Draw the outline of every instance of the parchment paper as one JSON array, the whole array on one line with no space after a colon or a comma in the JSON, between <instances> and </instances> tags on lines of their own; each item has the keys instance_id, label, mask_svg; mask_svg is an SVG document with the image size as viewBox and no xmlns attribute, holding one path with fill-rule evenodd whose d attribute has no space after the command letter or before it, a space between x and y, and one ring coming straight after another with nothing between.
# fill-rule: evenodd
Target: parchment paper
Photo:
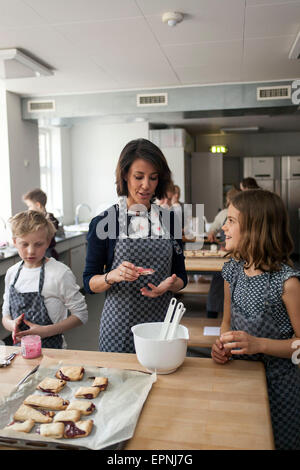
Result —
<instances>
[{"instance_id":1,"label":"parchment paper","mask_svg":"<svg viewBox=\"0 0 300 470\"><path fill-rule=\"evenodd\" d=\"M91 433L88 437L73 439L53 439L45 438L36 433L39 423L36 424L30 433L17 432L12 430L3 428L13 421L13 415L27 396L34 393L44 395L35 388L44 377L55 377L55 373L63 364L59 363L41 368L24 383L12 391L10 395L0 400L0 437L10 437L32 441L41 441L80 446L95 450L104 448L129 439L133 436L140 412L151 388L156 379L156 374L146 374L141 372L109 368L85 367L84 379L74 382L68 382L58 395L70 401L75 400L75 391L82 386L91 386L94 380L88 377L102 376L108 377L109 384L106 391L101 391L97 397L90 400L95 404L96 408L90 416L82 416L82 419L93 419L94 425Z\"/></svg>"}]
</instances>

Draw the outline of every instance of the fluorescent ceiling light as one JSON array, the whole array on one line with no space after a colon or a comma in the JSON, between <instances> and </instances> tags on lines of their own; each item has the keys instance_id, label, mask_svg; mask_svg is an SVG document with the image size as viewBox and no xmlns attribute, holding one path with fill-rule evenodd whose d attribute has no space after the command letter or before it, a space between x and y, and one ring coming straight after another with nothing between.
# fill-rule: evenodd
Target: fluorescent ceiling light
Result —
<instances>
[{"instance_id":1,"label":"fluorescent ceiling light","mask_svg":"<svg viewBox=\"0 0 300 470\"><path fill-rule=\"evenodd\" d=\"M297 36L290 50L289 55L289 59L299 59L300 57L300 31L299 31Z\"/></svg>"},{"instance_id":2,"label":"fluorescent ceiling light","mask_svg":"<svg viewBox=\"0 0 300 470\"><path fill-rule=\"evenodd\" d=\"M4 79L19 78L34 77L38 77L42 75L47 76L52 75L53 71L49 68L17 49L2 49L0 52L0 78Z\"/></svg>"},{"instance_id":3,"label":"fluorescent ceiling light","mask_svg":"<svg viewBox=\"0 0 300 470\"><path fill-rule=\"evenodd\" d=\"M226 133L236 133L253 132L257 132L259 131L259 127L257 126L252 126L250 127L225 127L220 129L221 132Z\"/></svg>"}]
</instances>

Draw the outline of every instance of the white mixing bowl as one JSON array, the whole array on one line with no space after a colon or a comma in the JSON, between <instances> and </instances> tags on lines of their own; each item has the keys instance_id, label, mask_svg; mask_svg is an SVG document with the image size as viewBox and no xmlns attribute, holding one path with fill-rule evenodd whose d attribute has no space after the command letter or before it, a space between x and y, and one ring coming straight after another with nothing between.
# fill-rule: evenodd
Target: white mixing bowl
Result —
<instances>
[{"instance_id":1,"label":"white mixing bowl","mask_svg":"<svg viewBox=\"0 0 300 470\"><path fill-rule=\"evenodd\" d=\"M182 325L178 325L175 338L171 340L158 340L163 323L161 322L156 322L154 323L145 323L136 325L131 328L134 336L134 343L138 361L151 372L155 372L159 374L168 374L176 370L183 362L186 355L187 347L187 343L189 338L188 329Z\"/></svg>"}]
</instances>

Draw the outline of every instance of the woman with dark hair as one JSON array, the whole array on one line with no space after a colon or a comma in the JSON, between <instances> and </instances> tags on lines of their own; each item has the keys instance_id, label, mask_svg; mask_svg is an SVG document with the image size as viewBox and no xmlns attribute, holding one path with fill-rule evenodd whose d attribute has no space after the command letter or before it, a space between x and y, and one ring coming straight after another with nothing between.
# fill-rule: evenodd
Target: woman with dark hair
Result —
<instances>
[{"instance_id":1,"label":"woman with dark hair","mask_svg":"<svg viewBox=\"0 0 300 470\"><path fill-rule=\"evenodd\" d=\"M255 179L256 178L251 177L247 177L242 180L240 184L240 189L243 191L253 189L261 189L259 185L257 183Z\"/></svg>"},{"instance_id":2,"label":"woman with dark hair","mask_svg":"<svg viewBox=\"0 0 300 470\"><path fill-rule=\"evenodd\" d=\"M101 317L99 349L103 351L135 353L131 327L138 323L163 321L172 295L184 287L187 282L181 236L181 222L177 223L174 213L160 208L152 202L155 198L162 199L171 180L171 173L165 158L158 146L145 139L139 139L129 142L121 152L116 171L117 194L120 198L119 204L115 204L91 221L87 238L88 244L85 270L83 276L85 290L90 293L106 292L106 297Z\"/></svg>"}]
</instances>

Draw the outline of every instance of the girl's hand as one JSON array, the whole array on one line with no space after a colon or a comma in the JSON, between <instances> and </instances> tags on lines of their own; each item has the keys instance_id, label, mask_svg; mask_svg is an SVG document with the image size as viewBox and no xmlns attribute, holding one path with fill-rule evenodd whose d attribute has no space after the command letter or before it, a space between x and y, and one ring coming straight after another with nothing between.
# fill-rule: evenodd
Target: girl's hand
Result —
<instances>
[{"instance_id":1,"label":"girl's hand","mask_svg":"<svg viewBox=\"0 0 300 470\"><path fill-rule=\"evenodd\" d=\"M231 357L231 353L230 351L226 351L222 343L218 337L216 341L213 345L211 351L211 355L212 357L215 362L220 364L224 364L228 362L230 357Z\"/></svg>"},{"instance_id":2,"label":"girl's hand","mask_svg":"<svg viewBox=\"0 0 300 470\"><path fill-rule=\"evenodd\" d=\"M47 337L47 326L46 326L35 324L27 320L23 319L24 323L30 328L27 330L18 332L16 335L16 342L20 342L22 337L28 335L38 335L42 338Z\"/></svg>"},{"instance_id":3,"label":"girl's hand","mask_svg":"<svg viewBox=\"0 0 300 470\"><path fill-rule=\"evenodd\" d=\"M123 261L117 268L110 272L109 279L108 277L109 282L111 280L118 283L122 281L132 282L138 279L140 275L135 265L127 261Z\"/></svg>"},{"instance_id":4,"label":"girl's hand","mask_svg":"<svg viewBox=\"0 0 300 470\"><path fill-rule=\"evenodd\" d=\"M166 292L171 289L171 288L176 282L178 278L177 278L176 274L173 274L173 275L167 278L163 281L157 286L151 283L148 283L148 287L149 286L151 290L150 290L145 287L144 287L140 290L142 294L142 295L147 296L153 298L163 295Z\"/></svg>"},{"instance_id":5,"label":"girl's hand","mask_svg":"<svg viewBox=\"0 0 300 470\"><path fill-rule=\"evenodd\" d=\"M261 339L251 335L243 331L229 331L221 335L220 339L226 351L230 351L232 355L237 354L239 355L244 354L256 354L260 352Z\"/></svg>"}]
</instances>

